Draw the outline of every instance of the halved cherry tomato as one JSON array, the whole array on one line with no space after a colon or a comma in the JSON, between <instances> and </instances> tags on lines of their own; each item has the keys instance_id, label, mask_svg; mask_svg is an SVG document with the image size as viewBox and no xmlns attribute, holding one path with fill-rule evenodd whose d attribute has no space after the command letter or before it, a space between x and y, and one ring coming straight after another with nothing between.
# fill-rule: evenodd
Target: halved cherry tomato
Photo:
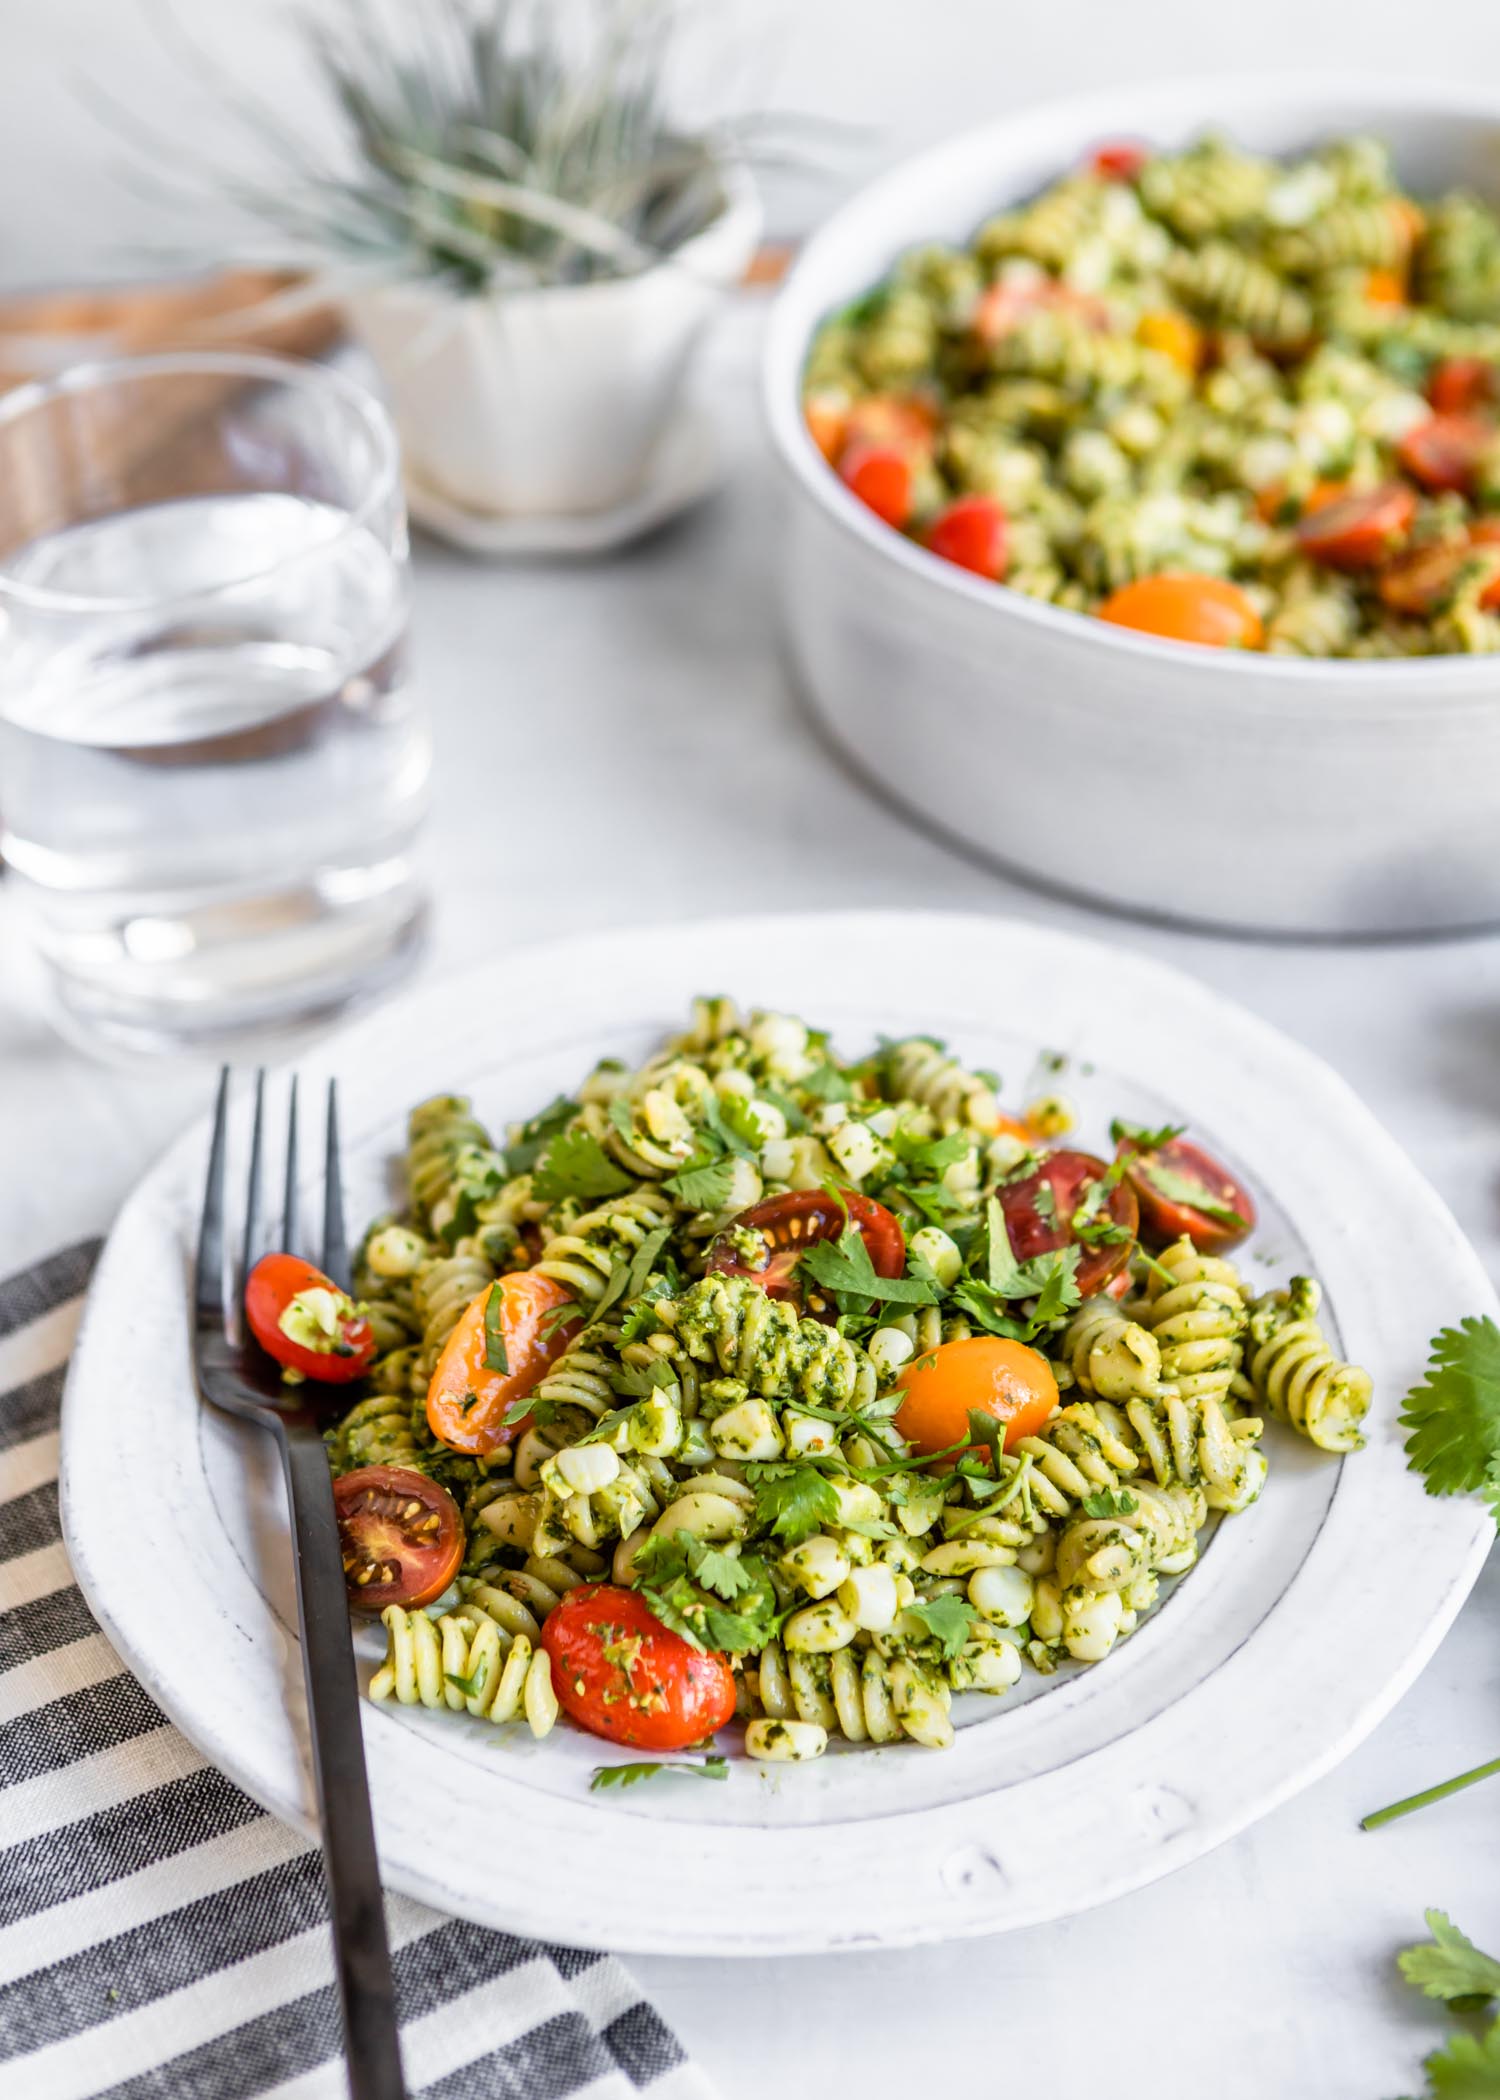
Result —
<instances>
[{"instance_id":1,"label":"halved cherry tomato","mask_svg":"<svg viewBox=\"0 0 1500 2100\"><path fill-rule=\"evenodd\" d=\"M1376 566L1402 542L1410 530L1417 511L1417 497L1405 483L1393 482L1371 490L1351 491L1322 502L1305 512L1295 531L1304 553L1328 566L1348 570Z\"/></svg>"},{"instance_id":2,"label":"halved cherry tomato","mask_svg":"<svg viewBox=\"0 0 1500 2100\"><path fill-rule=\"evenodd\" d=\"M583 1729L608 1740L654 1750L683 1749L708 1737L732 1718L736 1702L735 1682L728 1662L717 1652L700 1650L657 1620L637 1591L609 1585L585 1583L569 1592L543 1623L542 1644L551 1661L553 1686L560 1705Z\"/></svg>"},{"instance_id":3,"label":"halved cherry tomato","mask_svg":"<svg viewBox=\"0 0 1500 2100\"><path fill-rule=\"evenodd\" d=\"M245 1290L245 1311L250 1328L261 1347L286 1369L322 1383L346 1383L363 1375L375 1352L373 1330L350 1298L321 1271L295 1255L278 1253L264 1256L251 1271Z\"/></svg>"},{"instance_id":4,"label":"halved cherry tomato","mask_svg":"<svg viewBox=\"0 0 1500 2100\"><path fill-rule=\"evenodd\" d=\"M821 1189L793 1191L768 1199L739 1214L711 1246L706 1265L707 1271L752 1279L772 1297L802 1303L818 1317L833 1317L835 1309L814 1286L807 1286L795 1271L804 1254L820 1241L837 1240L850 1223L859 1231L876 1274L890 1280L904 1275L906 1256L905 1238L899 1221L885 1206L852 1190L841 1191L848 1214L831 1193ZM745 1260L732 1238L741 1232L758 1236L764 1250L762 1257Z\"/></svg>"},{"instance_id":5,"label":"halved cherry tomato","mask_svg":"<svg viewBox=\"0 0 1500 2100\"><path fill-rule=\"evenodd\" d=\"M1282 481L1262 487L1256 494L1253 506L1262 521L1269 524L1288 524L1307 517L1315 510L1345 496L1348 492L1346 483L1318 479L1303 495L1293 494Z\"/></svg>"},{"instance_id":6,"label":"halved cherry tomato","mask_svg":"<svg viewBox=\"0 0 1500 2100\"><path fill-rule=\"evenodd\" d=\"M455 1499L441 1484L412 1469L377 1465L346 1474L333 1484L348 1599L353 1609L375 1613L394 1603L411 1609L428 1603L446 1591L462 1564L465 1548L464 1526Z\"/></svg>"},{"instance_id":7,"label":"halved cherry tomato","mask_svg":"<svg viewBox=\"0 0 1500 2100\"><path fill-rule=\"evenodd\" d=\"M1236 1245L1255 1227L1256 1210L1248 1191L1217 1160L1196 1144L1179 1137L1148 1153L1141 1152L1126 1139L1119 1150L1132 1157L1127 1177L1139 1203L1142 1236L1164 1246L1186 1235L1200 1251L1216 1253Z\"/></svg>"},{"instance_id":8,"label":"halved cherry tomato","mask_svg":"<svg viewBox=\"0 0 1500 2100\"><path fill-rule=\"evenodd\" d=\"M899 1432L925 1457L948 1450L969 1436L969 1412L985 1412L1005 1424L1005 1448L1039 1431L1058 1403L1058 1387L1051 1367L1039 1352L1023 1343L998 1337L981 1336L945 1343L904 1367L897 1380L904 1396L894 1419Z\"/></svg>"},{"instance_id":9,"label":"halved cherry tomato","mask_svg":"<svg viewBox=\"0 0 1500 2100\"><path fill-rule=\"evenodd\" d=\"M467 1307L443 1348L429 1385L426 1407L428 1424L434 1436L451 1449L471 1455L486 1455L520 1435L527 1418L507 1428L505 1418L510 1407L533 1389L582 1324L580 1319L561 1320L542 1333L543 1317L571 1296L556 1280L525 1270L488 1285ZM506 1370L490 1369L486 1321L492 1294L498 1294L499 1304L495 1319L503 1339Z\"/></svg>"},{"instance_id":10,"label":"halved cherry tomato","mask_svg":"<svg viewBox=\"0 0 1500 2100\"><path fill-rule=\"evenodd\" d=\"M1095 1215L1100 1224L1106 1217L1120 1236L1101 1241L1081 1239L1071 1223L1094 1186L1109 1173L1104 1161L1084 1153L1063 1148L1046 1156L1034 1173L997 1191L1012 1250L1018 1262L1077 1243L1082 1248L1075 1279L1084 1298L1100 1291L1127 1264L1138 1229L1137 1199L1126 1181L1118 1180ZM1050 1201L1040 1195L1044 1187L1050 1192Z\"/></svg>"},{"instance_id":11,"label":"halved cherry tomato","mask_svg":"<svg viewBox=\"0 0 1500 2100\"><path fill-rule=\"evenodd\" d=\"M1135 580L1115 591L1098 610L1098 617L1108 623L1181 642L1218 647L1257 648L1264 636L1260 616L1244 590L1224 579L1200 574L1164 572Z\"/></svg>"},{"instance_id":12,"label":"halved cherry tomato","mask_svg":"<svg viewBox=\"0 0 1500 2100\"><path fill-rule=\"evenodd\" d=\"M850 404L845 417L845 443L893 448L917 460L927 459L933 451L939 420L938 408L923 396L882 394L863 397Z\"/></svg>"},{"instance_id":13,"label":"halved cherry tomato","mask_svg":"<svg viewBox=\"0 0 1500 2100\"><path fill-rule=\"evenodd\" d=\"M1493 403L1500 388L1500 368L1485 359L1469 356L1441 359L1430 373L1426 391L1433 408L1441 415L1464 415Z\"/></svg>"},{"instance_id":14,"label":"halved cherry tomato","mask_svg":"<svg viewBox=\"0 0 1500 2100\"><path fill-rule=\"evenodd\" d=\"M1445 608L1457 589L1465 570L1474 559L1476 548L1494 548L1497 535L1482 523L1473 527L1467 540L1442 541L1411 550L1383 569L1378 584L1381 600L1398 614L1424 619ZM1500 605L1500 565L1478 596L1478 604L1488 611Z\"/></svg>"},{"instance_id":15,"label":"halved cherry tomato","mask_svg":"<svg viewBox=\"0 0 1500 2100\"><path fill-rule=\"evenodd\" d=\"M975 309L972 327L983 344L996 343L1035 313L1047 311L1069 314L1097 332L1109 327L1110 311L1101 299L1054 279L1043 278L1020 282L996 280L981 296Z\"/></svg>"},{"instance_id":16,"label":"halved cherry tomato","mask_svg":"<svg viewBox=\"0 0 1500 2100\"><path fill-rule=\"evenodd\" d=\"M1133 142L1110 142L1097 148L1091 156L1090 165L1092 172L1103 179L1122 182L1134 180L1149 159L1147 148Z\"/></svg>"},{"instance_id":17,"label":"halved cherry tomato","mask_svg":"<svg viewBox=\"0 0 1500 2100\"><path fill-rule=\"evenodd\" d=\"M847 440L849 408L848 398L841 393L830 392L808 396L804 402L804 417L809 433L829 464L836 462Z\"/></svg>"},{"instance_id":18,"label":"halved cherry tomato","mask_svg":"<svg viewBox=\"0 0 1500 2100\"><path fill-rule=\"evenodd\" d=\"M1427 489L1434 491L1467 491L1482 456L1497 439L1495 425L1469 414L1439 414L1409 431L1400 440L1397 449L1402 466Z\"/></svg>"},{"instance_id":19,"label":"halved cherry tomato","mask_svg":"<svg viewBox=\"0 0 1500 2100\"><path fill-rule=\"evenodd\" d=\"M977 494L956 498L937 515L924 535L926 545L934 555L996 582L1004 576L1008 560L1009 529L1005 511L993 497Z\"/></svg>"},{"instance_id":20,"label":"halved cherry tomato","mask_svg":"<svg viewBox=\"0 0 1500 2100\"><path fill-rule=\"evenodd\" d=\"M1372 268L1366 274L1363 288L1365 300L1372 305L1397 306L1405 304L1407 295L1407 282L1403 273L1387 268Z\"/></svg>"},{"instance_id":21,"label":"halved cherry tomato","mask_svg":"<svg viewBox=\"0 0 1500 2100\"><path fill-rule=\"evenodd\" d=\"M854 442L845 449L839 463L839 474L854 495L887 524L900 528L910 520L914 507L912 463L904 453L891 447Z\"/></svg>"}]
</instances>

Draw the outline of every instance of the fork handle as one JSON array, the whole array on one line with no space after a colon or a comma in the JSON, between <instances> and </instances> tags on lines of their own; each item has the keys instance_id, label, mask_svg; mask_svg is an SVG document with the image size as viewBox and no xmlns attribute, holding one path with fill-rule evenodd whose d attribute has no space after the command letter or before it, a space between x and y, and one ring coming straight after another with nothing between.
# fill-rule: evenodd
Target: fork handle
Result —
<instances>
[{"instance_id":1,"label":"fork handle","mask_svg":"<svg viewBox=\"0 0 1500 2100\"><path fill-rule=\"evenodd\" d=\"M331 1903L335 1955L352 2100L405 2100L393 1981L363 1749L358 1688L350 1631L340 1542L326 1449L314 1428L281 1423L278 1433L289 1500L315 1783Z\"/></svg>"}]
</instances>

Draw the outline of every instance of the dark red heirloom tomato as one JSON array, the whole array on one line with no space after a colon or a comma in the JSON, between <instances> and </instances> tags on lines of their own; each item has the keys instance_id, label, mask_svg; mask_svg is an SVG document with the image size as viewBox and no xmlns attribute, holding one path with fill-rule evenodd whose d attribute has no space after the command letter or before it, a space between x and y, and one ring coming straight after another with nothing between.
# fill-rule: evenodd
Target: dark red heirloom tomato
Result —
<instances>
[{"instance_id":1,"label":"dark red heirloom tomato","mask_svg":"<svg viewBox=\"0 0 1500 2100\"><path fill-rule=\"evenodd\" d=\"M1488 360L1471 356L1460 356L1439 360L1430 375L1426 391L1433 408L1441 415L1463 415L1494 402L1500 390L1500 370Z\"/></svg>"},{"instance_id":2,"label":"dark red heirloom tomato","mask_svg":"<svg viewBox=\"0 0 1500 2100\"><path fill-rule=\"evenodd\" d=\"M446 1591L462 1564L465 1548L464 1526L453 1496L439 1483L409 1468L370 1466L342 1476L333 1484L347 1592L352 1608L376 1613L393 1603L412 1609L428 1603Z\"/></svg>"},{"instance_id":3,"label":"dark red heirloom tomato","mask_svg":"<svg viewBox=\"0 0 1500 2100\"><path fill-rule=\"evenodd\" d=\"M1012 1250L1019 1263L1075 1243L1082 1248L1075 1279L1084 1298L1101 1291L1125 1266L1134 1247L1138 1224L1138 1200L1125 1179L1111 1189L1091 1221L1098 1227L1107 1219L1119 1236L1104 1241L1093 1240L1075 1230L1072 1219L1085 1205L1091 1189L1109 1173L1105 1163L1092 1155L1065 1149L1047 1155L1033 1175L1002 1187L998 1192ZM1050 1201L1040 1192L1050 1190Z\"/></svg>"},{"instance_id":4,"label":"dark red heirloom tomato","mask_svg":"<svg viewBox=\"0 0 1500 2100\"><path fill-rule=\"evenodd\" d=\"M610 1585L585 1584L568 1593L545 1621L541 1642L551 1661L553 1686L560 1705L579 1726L607 1740L653 1750L680 1750L711 1735L732 1718L736 1702L734 1678L727 1660L716 1652L701 1650L659 1622L636 1591Z\"/></svg>"},{"instance_id":5,"label":"dark red heirloom tomato","mask_svg":"<svg viewBox=\"0 0 1500 2100\"><path fill-rule=\"evenodd\" d=\"M1327 566L1352 570L1376 565L1404 540L1416 516L1417 496L1405 483L1396 482L1374 489L1338 495L1310 506L1296 526L1296 537L1304 552Z\"/></svg>"},{"instance_id":6,"label":"dark red heirloom tomato","mask_svg":"<svg viewBox=\"0 0 1500 2100\"><path fill-rule=\"evenodd\" d=\"M374 1337L369 1322L359 1314L352 1300L315 1266L291 1254L279 1253L264 1256L252 1270L245 1287L245 1313L255 1339L283 1367L320 1382L345 1383L361 1376L374 1356Z\"/></svg>"},{"instance_id":7,"label":"dark red heirloom tomato","mask_svg":"<svg viewBox=\"0 0 1500 2100\"><path fill-rule=\"evenodd\" d=\"M889 1280L903 1276L907 1251L901 1224L885 1206L852 1190L843 1192L843 1207L829 1191L817 1190L791 1191L764 1201L739 1214L713 1244L706 1263L707 1271L751 1278L772 1297L806 1303L811 1310L833 1312L795 1271L804 1254L821 1241L838 1240L849 1224L859 1231L876 1274ZM744 1232L758 1236L764 1251L759 1258L742 1250L735 1238Z\"/></svg>"},{"instance_id":8,"label":"dark red heirloom tomato","mask_svg":"<svg viewBox=\"0 0 1500 2100\"><path fill-rule=\"evenodd\" d=\"M1004 510L994 498L982 494L957 498L936 515L923 537L928 550L955 565L997 582L1003 578L1008 562L1008 523Z\"/></svg>"},{"instance_id":9,"label":"dark red heirloom tomato","mask_svg":"<svg viewBox=\"0 0 1500 2100\"><path fill-rule=\"evenodd\" d=\"M1121 1142L1120 1153L1132 1156L1127 1178L1139 1201L1142 1235L1158 1244L1167 1245L1186 1235L1201 1252L1217 1253L1235 1245L1253 1229L1256 1216L1254 1203L1246 1190L1209 1152L1178 1136L1150 1153L1139 1153L1128 1139Z\"/></svg>"},{"instance_id":10,"label":"dark red heirloom tomato","mask_svg":"<svg viewBox=\"0 0 1500 2100\"><path fill-rule=\"evenodd\" d=\"M1431 491L1466 491L1481 458L1498 437L1495 425L1470 414L1439 414L1413 428L1400 440L1397 449L1401 464L1412 477Z\"/></svg>"}]
</instances>

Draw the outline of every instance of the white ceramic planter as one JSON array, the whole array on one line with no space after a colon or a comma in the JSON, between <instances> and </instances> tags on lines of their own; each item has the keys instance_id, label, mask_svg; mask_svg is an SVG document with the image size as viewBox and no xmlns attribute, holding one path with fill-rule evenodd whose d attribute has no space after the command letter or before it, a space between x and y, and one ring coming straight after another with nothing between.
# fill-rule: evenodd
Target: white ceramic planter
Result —
<instances>
[{"instance_id":1,"label":"white ceramic planter","mask_svg":"<svg viewBox=\"0 0 1500 2100\"><path fill-rule=\"evenodd\" d=\"M886 528L843 489L805 433L799 383L810 338L823 317L881 279L902 249L932 239L964 241L987 213L1045 186L1102 139L1127 136L1174 148L1212 127L1264 152L1289 153L1342 133L1371 130L1389 140L1406 181L1421 194L1459 183L1500 196L1500 94L1478 90L1280 78L1176 82L1152 89L1124 88L1031 111L961 138L894 171L847 204L810 244L779 298L768 338L764 381L772 435L790 484L790 515L782 546L785 615L793 658L815 707L862 771L946 832L1033 877L1131 911L1243 929L1341 935L1466 928L1500 922L1500 660L1467 658L1321 664L1193 648L1132 635L975 579Z\"/></svg>"},{"instance_id":2,"label":"white ceramic planter","mask_svg":"<svg viewBox=\"0 0 1500 2100\"><path fill-rule=\"evenodd\" d=\"M671 414L700 333L724 291L741 277L760 237L761 213L753 185L744 171L728 166L723 173L724 211L663 265L634 277L561 288L462 297L415 282L343 294L351 325L379 367L410 469L443 497L480 513L550 515L601 511L633 494Z\"/></svg>"}]
</instances>

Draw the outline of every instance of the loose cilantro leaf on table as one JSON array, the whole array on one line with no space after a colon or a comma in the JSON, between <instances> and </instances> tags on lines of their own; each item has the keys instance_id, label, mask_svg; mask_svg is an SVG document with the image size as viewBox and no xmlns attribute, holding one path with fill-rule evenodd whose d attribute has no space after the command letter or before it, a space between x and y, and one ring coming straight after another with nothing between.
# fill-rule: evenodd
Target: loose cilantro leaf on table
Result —
<instances>
[{"instance_id":1,"label":"loose cilantro leaf on table","mask_svg":"<svg viewBox=\"0 0 1500 2100\"><path fill-rule=\"evenodd\" d=\"M874 1301L924 1305L935 1301L936 1293L932 1285L916 1277L888 1279L877 1274L861 1234L851 1224L836 1242L826 1240L816 1243L797 1265L834 1296L841 1312L859 1314L867 1312Z\"/></svg>"},{"instance_id":2,"label":"loose cilantro leaf on table","mask_svg":"<svg viewBox=\"0 0 1500 2100\"><path fill-rule=\"evenodd\" d=\"M1500 1331L1490 1317L1464 1319L1458 1328L1443 1329L1432 1343L1426 1379L1408 1394L1399 1420L1410 1432L1405 1446L1410 1466L1424 1475L1428 1493L1438 1495L1477 1491L1500 1524Z\"/></svg>"},{"instance_id":3,"label":"loose cilantro leaf on table","mask_svg":"<svg viewBox=\"0 0 1500 2100\"><path fill-rule=\"evenodd\" d=\"M1495 2020L1480 2037L1461 2031L1453 2033L1445 2046L1423 2060L1431 2100L1500 2100L1500 2019Z\"/></svg>"},{"instance_id":4,"label":"loose cilantro leaf on table","mask_svg":"<svg viewBox=\"0 0 1500 2100\"><path fill-rule=\"evenodd\" d=\"M490 1288L486 1298L484 1314L484 1337L485 1341L484 1362L486 1369L507 1377L510 1371L503 1324L504 1308L504 1294L501 1284L495 1283Z\"/></svg>"},{"instance_id":5,"label":"loose cilantro leaf on table","mask_svg":"<svg viewBox=\"0 0 1500 2100\"><path fill-rule=\"evenodd\" d=\"M532 1191L537 1200L550 1203L572 1196L591 1199L624 1192L632 1186L632 1177L610 1159L599 1140L585 1131L564 1130L551 1138L535 1172Z\"/></svg>"},{"instance_id":6,"label":"loose cilantro leaf on table","mask_svg":"<svg viewBox=\"0 0 1500 2100\"><path fill-rule=\"evenodd\" d=\"M956 1594L945 1594L930 1600L919 1600L906 1607L906 1615L916 1619L940 1643L943 1659L951 1660L959 1654L968 1638L977 1615L975 1608L967 1599Z\"/></svg>"},{"instance_id":7,"label":"loose cilantro leaf on table","mask_svg":"<svg viewBox=\"0 0 1500 2100\"><path fill-rule=\"evenodd\" d=\"M728 1778L728 1762L723 1756L710 1756L702 1760L639 1761L596 1767L590 1781L590 1791L619 1787L628 1787L665 1774L685 1774L701 1779L722 1781Z\"/></svg>"},{"instance_id":8,"label":"loose cilantro leaf on table","mask_svg":"<svg viewBox=\"0 0 1500 2100\"><path fill-rule=\"evenodd\" d=\"M1432 1939L1398 1954L1398 1964L1405 1979L1430 1997L1461 2005L1464 2000L1477 2007L1500 1995L1500 1962L1478 1949L1442 1910L1430 1909L1423 1914Z\"/></svg>"}]
</instances>

